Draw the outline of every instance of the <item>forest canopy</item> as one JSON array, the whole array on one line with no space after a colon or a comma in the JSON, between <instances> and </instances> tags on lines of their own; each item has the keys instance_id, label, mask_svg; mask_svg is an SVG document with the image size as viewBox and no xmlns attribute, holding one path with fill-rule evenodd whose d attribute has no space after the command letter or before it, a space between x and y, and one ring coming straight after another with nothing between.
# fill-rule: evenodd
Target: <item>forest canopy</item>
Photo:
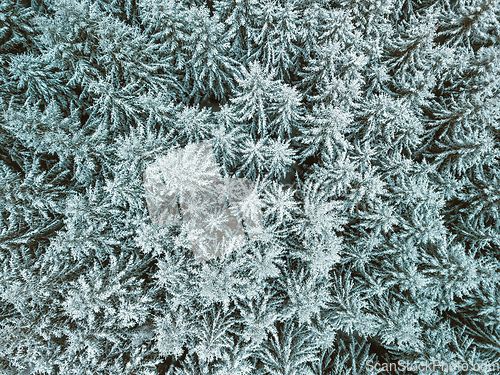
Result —
<instances>
[{"instance_id":1,"label":"forest canopy","mask_svg":"<svg viewBox=\"0 0 500 375\"><path fill-rule=\"evenodd\" d=\"M500 374L500 2L491 0L0 0L0 369L4 374L211 375ZM204 231L188 223L186 212L170 223L156 221L148 209L146 171L160 159L176 181L163 181L174 197L212 181L248 181L246 194L217 216L210 207L190 205L205 212ZM223 216L238 220L240 241L227 241L218 256L201 262L194 258L193 237L202 243L208 233L225 232ZM210 145L216 166L200 155L175 159L175 150L193 150L200 144ZM425 368L398 364L433 364Z\"/></svg>"}]
</instances>

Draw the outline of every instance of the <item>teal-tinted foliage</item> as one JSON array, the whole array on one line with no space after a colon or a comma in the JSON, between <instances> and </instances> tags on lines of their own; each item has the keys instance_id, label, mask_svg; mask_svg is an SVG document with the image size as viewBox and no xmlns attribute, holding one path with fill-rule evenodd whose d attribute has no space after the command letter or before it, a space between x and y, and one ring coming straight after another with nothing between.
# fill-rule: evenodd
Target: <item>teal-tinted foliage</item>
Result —
<instances>
[{"instance_id":1,"label":"teal-tinted foliage","mask_svg":"<svg viewBox=\"0 0 500 375\"><path fill-rule=\"evenodd\" d=\"M208 375L381 375L390 363L468 363L470 374L486 374L485 365L500 364L500 2L491 0L0 0L0 372L5 374ZM186 193L203 183L206 161L192 155L177 160L169 151L208 141L225 177L250 178L255 184L234 208L244 217L263 220L261 227L247 227L248 242L234 244L231 253L202 263L195 263L189 241L193 235L185 225L160 227L150 221L142 177L148 165L162 156L177 190ZM427 371L396 368L395 374L445 374L442 368Z\"/></svg>"}]
</instances>

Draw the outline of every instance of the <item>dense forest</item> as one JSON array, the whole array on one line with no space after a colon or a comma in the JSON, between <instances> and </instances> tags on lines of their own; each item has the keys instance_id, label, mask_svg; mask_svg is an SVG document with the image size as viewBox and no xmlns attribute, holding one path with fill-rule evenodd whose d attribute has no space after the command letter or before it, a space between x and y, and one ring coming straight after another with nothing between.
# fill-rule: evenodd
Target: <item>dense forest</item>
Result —
<instances>
[{"instance_id":1,"label":"dense forest","mask_svg":"<svg viewBox=\"0 0 500 375\"><path fill-rule=\"evenodd\" d=\"M273 375L500 374L500 1L491 0L0 0L0 369L2 374L143 375ZM244 225L245 240L224 243L219 256L200 261L194 255L193 236L203 243L205 234L181 219L166 224L153 219L146 197L144 173L155 164L175 198L206 186L208 181L248 181L247 192L231 205L236 219L253 218L255 225ZM200 205L202 226L223 231L228 217ZM212 147L216 168L195 147L202 144Z\"/></svg>"}]
</instances>

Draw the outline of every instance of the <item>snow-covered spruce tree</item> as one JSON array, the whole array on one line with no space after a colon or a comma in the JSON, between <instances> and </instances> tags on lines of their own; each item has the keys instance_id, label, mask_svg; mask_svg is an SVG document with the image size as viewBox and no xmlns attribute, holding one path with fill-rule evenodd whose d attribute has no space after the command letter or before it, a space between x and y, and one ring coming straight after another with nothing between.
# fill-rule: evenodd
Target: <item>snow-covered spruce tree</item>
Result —
<instances>
[{"instance_id":1,"label":"snow-covered spruce tree","mask_svg":"<svg viewBox=\"0 0 500 375\"><path fill-rule=\"evenodd\" d=\"M289 170L289 167L293 164L296 157L295 155L296 151L291 148L289 141L282 141L270 139L267 145L267 151L265 157L268 160L266 168L267 170L266 178L272 180L277 179L279 180L284 178Z\"/></svg>"},{"instance_id":2,"label":"snow-covered spruce tree","mask_svg":"<svg viewBox=\"0 0 500 375\"><path fill-rule=\"evenodd\" d=\"M312 374L311 364L317 360L316 355L316 347L314 342L312 333L305 328L292 321L288 320L283 323L276 323L277 327L262 346L257 354L258 363L257 361L258 374L280 374L284 375L307 374Z\"/></svg>"},{"instance_id":3,"label":"snow-covered spruce tree","mask_svg":"<svg viewBox=\"0 0 500 375\"><path fill-rule=\"evenodd\" d=\"M340 374L354 374L373 375L383 373L383 369L376 369L374 365L376 362L375 354L369 352L370 344L365 340L354 340L348 341L338 336L335 345L321 351L318 357L319 361L315 362L313 366L313 374L329 374L333 375Z\"/></svg>"},{"instance_id":4,"label":"snow-covered spruce tree","mask_svg":"<svg viewBox=\"0 0 500 375\"><path fill-rule=\"evenodd\" d=\"M230 56L240 62L247 62L253 50L253 36L255 33L256 22L262 11L261 7L258 1L254 0L215 0L214 7L219 15L226 26L226 34L229 39L229 46Z\"/></svg>"},{"instance_id":5,"label":"snow-covered spruce tree","mask_svg":"<svg viewBox=\"0 0 500 375\"><path fill-rule=\"evenodd\" d=\"M0 52L3 54L12 53L16 54L25 52L36 51L37 49L35 41L36 32L34 19L35 13L33 9L24 7L17 1L3 1L0 9L2 16L0 22L1 27L0 30Z\"/></svg>"},{"instance_id":6,"label":"snow-covered spruce tree","mask_svg":"<svg viewBox=\"0 0 500 375\"><path fill-rule=\"evenodd\" d=\"M338 157L348 149L352 147L345 137L347 132L349 132L353 119L352 114L344 109L330 105L322 104L313 106L312 114L307 116L303 124L299 130L299 135L296 139L298 143L302 146L301 154L303 163L308 157L313 157L323 161L336 159Z\"/></svg>"},{"instance_id":7,"label":"snow-covered spruce tree","mask_svg":"<svg viewBox=\"0 0 500 375\"><path fill-rule=\"evenodd\" d=\"M189 21L186 40L184 46L186 59L185 66L186 74L184 78L184 86L189 94L196 102L209 96L213 96L220 101L236 86L234 80L239 76L239 63L229 56L229 35L225 33L224 26L217 15L210 16L209 10L205 7L191 7L185 16Z\"/></svg>"},{"instance_id":8,"label":"snow-covered spruce tree","mask_svg":"<svg viewBox=\"0 0 500 375\"><path fill-rule=\"evenodd\" d=\"M35 103L41 101L41 105L47 105L50 101L55 100L68 107L69 102L68 97L70 93L68 89L62 84L62 76L61 72L55 73L51 71L50 62L43 57L30 54L11 55L8 69L8 73L18 93L13 93L13 99L24 100L25 103Z\"/></svg>"},{"instance_id":9,"label":"snow-covered spruce tree","mask_svg":"<svg viewBox=\"0 0 500 375\"><path fill-rule=\"evenodd\" d=\"M421 141L420 138L424 133L424 129L420 120L412 108L411 104L403 99L395 99L385 94L373 95L373 97L358 109L357 114L358 120L351 127L352 132L349 136L350 139L355 139L360 142L366 142L375 148L385 151L391 157L395 155L411 156L416 151Z\"/></svg>"},{"instance_id":10,"label":"snow-covered spruce tree","mask_svg":"<svg viewBox=\"0 0 500 375\"><path fill-rule=\"evenodd\" d=\"M234 96L231 100L236 117L239 121L244 123L245 128L250 135L258 136L262 137L269 133L269 119L270 105L279 89L279 81L275 80L276 71L270 70L268 65L264 67L258 62L252 62L247 69L243 68L243 77L238 80L238 87Z\"/></svg>"},{"instance_id":11,"label":"snow-covered spruce tree","mask_svg":"<svg viewBox=\"0 0 500 375\"><path fill-rule=\"evenodd\" d=\"M130 25L137 25L139 21L138 18L138 9L137 4L135 0L115 0L111 1L107 0L97 0L95 3L99 8L102 11L114 17L115 18L125 22Z\"/></svg>"},{"instance_id":12,"label":"snow-covered spruce tree","mask_svg":"<svg viewBox=\"0 0 500 375\"><path fill-rule=\"evenodd\" d=\"M300 35L298 1L292 0L286 0L278 2L270 1L265 1L260 4L260 11L256 20L251 36L255 44L252 52L249 57L250 61L259 61L264 65L276 70L277 78L285 82L289 83L293 77L295 72L299 66L300 47L299 42Z\"/></svg>"},{"instance_id":13,"label":"snow-covered spruce tree","mask_svg":"<svg viewBox=\"0 0 500 375\"><path fill-rule=\"evenodd\" d=\"M500 13L500 6L495 1L485 0L463 0L455 2L444 2L444 6L439 25L438 36L448 45L453 47L462 46L476 50L480 47L498 43L499 39L498 29L499 25L498 17Z\"/></svg>"},{"instance_id":14,"label":"snow-covered spruce tree","mask_svg":"<svg viewBox=\"0 0 500 375\"><path fill-rule=\"evenodd\" d=\"M140 13L141 24L145 34L151 42L151 49L160 55L162 60L170 62L177 71L181 70L185 62L184 54L182 50L183 44L186 37L186 21L185 16L187 8L184 2L159 0L144 0L138 2Z\"/></svg>"},{"instance_id":15,"label":"snow-covered spruce tree","mask_svg":"<svg viewBox=\"0 0 500 375\"><path fill-rule=\"evenodd\" d=\"M234 170L239 159L238 151L240 150L241 144L245 139L245 135L242 130L238 125L237 117L230 105L224 104L219 112L215 113L215 121L213 127L211 140L216 160L221 164L223 173L226 174Z\"/></svg>"}]
</instances>

